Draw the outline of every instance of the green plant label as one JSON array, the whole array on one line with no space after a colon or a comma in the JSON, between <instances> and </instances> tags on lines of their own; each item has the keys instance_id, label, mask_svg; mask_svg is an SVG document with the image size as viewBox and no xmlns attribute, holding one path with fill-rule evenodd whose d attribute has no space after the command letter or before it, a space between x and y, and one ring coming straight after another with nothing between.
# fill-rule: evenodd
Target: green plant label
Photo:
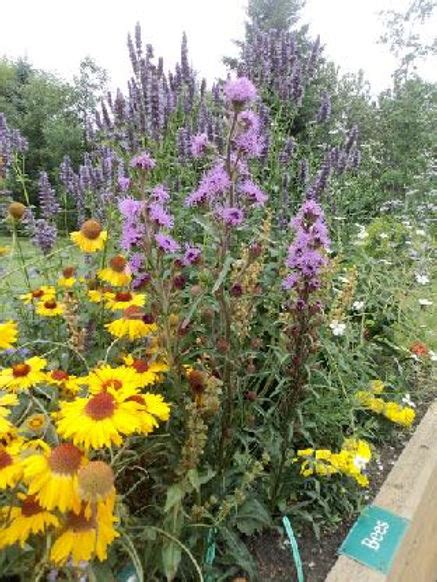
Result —
<instances>
[{"instance_id":1,"label":"green plant label","mask_svg":"<svg viewBox=\"0 0 437 582\"><path fill-rule=\"evenodd\" d=\"M362 512L337 553L348 556L369 567L385 574L389 572L402 539L409 525L409 521L377 506L369 506Z\"/></svg>"}]
</instances>

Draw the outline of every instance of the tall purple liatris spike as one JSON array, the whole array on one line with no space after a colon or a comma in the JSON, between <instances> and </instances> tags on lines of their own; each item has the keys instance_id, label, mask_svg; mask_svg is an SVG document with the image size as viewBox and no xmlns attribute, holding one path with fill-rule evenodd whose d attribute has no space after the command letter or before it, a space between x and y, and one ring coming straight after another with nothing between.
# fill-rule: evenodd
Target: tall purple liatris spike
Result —
<instances>
[{"instance_id":1,"label":"tall purple liatris spike","mask_svg":"<svg viewBox=\"0 0 437 582\"><path fill-rule=\"evenodd\" d=\"M40 172L38 184L38 194L42 216L47 220L53 220L60 211L61 208L56 198L56 194L50 183L48 176L46 172Z\"/></svg>"},{"instance_id":2,"label":"tall purple liatris spike","mask_svg":"<svg viewBox=\"0 0 437 582\"><path fill-rule=\"evenodd\" d=\"M319 110L316 119L318 123L324 123L329 120L331 113L331 100L329 94L326 92L324 92L322 98Z\"/></svg>"}]
</instances>

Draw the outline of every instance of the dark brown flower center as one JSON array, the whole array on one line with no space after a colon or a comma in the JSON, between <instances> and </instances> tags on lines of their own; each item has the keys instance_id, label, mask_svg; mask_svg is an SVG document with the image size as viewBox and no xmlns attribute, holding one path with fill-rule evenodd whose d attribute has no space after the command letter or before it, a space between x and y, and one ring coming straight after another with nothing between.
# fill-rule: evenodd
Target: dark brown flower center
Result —
<instances>
[{"instance_id":1,"label":"dark brown flower center","mask_svg":"<svg viewBox=\"0 0 437 582\"><path fill-rule=\"evenodd\" d=\"M96 220L90 219L83 224L81 228L81 232L85 238L90 240L94 240L98 238L102 230L101 226Z\"/></svg>"},{"instance_id":2,"label":"dark brown flower center","mask_svg":"<svg viewBox=\"0 0 437 582\"><path fill-rule=\"evenodd\" d=\"M78 471L82 457L82 452L77 447L70 443L64 443L54 448L51 453L48 461L51 469L56 473L65 474L69 474L71 475Z\"/></svg>"},{"instance_id":3,"label":"dark brown flower center","mask_svg":"<svg viewBox=\"0 0 437 582\"><path fill-rule=\"evenodd\" d=\"M69 374L62 370L58 369L54 370L53 370L51 374L52 379L56 380L57 381L64 381L69 379Z\"/></svg>"},{"instance_id":4,"label":"dark brown flower center","mask_svg":"<svg viewBox=\"0 0 437 582\"><path fill-rule=\"evenodd\" d=\"M38 290L34 290L31 294L33 298L39 298L43 296L44 292L42 289L36 289Z\"/></svg>"},{"instance_id":5,"label":"dark brown flower center","mask_svg":"<svg viewBox=\"0 0 437 582\"><path fill-rule=\"evenodd\" d=\"M29 496L22 502L22 506L21 510L22 514L26 517L30 517L44 511L43 509L33 496Z\"/></svg>"},{"instance_id":6,"label":"dark brown flower center","mask_svg":"<svg viewBox=\"0 0 437 582\"><path fill-rule=\"evenodd\" d=\"M63 276L66 278L70 278L74 275L76 270L75 267L66 267L63 271Z\"/></svg>"},{"instance_id":7,"label":"dark brown flower center","mask_svg":"<svg viewBox=\"0 0 437 582\"><path fill-rule=\"evenodd\" d=\"M12 464L12 458L7 451L0 446L0 471L4 468Z\"/></svg>"},{"instance_id":8,"label":"dark brown flower center","mask_svg":"<svg viewBox=\"0 0 437 582\"><path fill-rule=\"evenodd\" d=\"M44 302L44 307L47 309L54 309L57 307L57 303L56 300L52 299L50 299Z\"/></svg>"},{"instance_id":9,"label":"dark brown flower center","mask_svg":"<svg viewBox=\"0 0 437 582\"><path fill-rule=\"evenodd\" d=\"M123 272L125 268L127 263L126 259L122 256L121 255L117 255L111 259L109 263L111 268L116 272L118 273L122 273Z\"/></svg>"},{"instance_id":10,"label":"dark brown flower center","mask_svg":"<svg viewBox=\"0 0 437 582\"><path fill-rule=\"evenodd\" d=\"M114 399L110 394L106 392L102 392L92 397L88 402L85 407L85 412L88 416L94 420L98 421L112 416L115 410L116 406Z\"/></svg>"},{"instance_id":11,"label":"dark brown flower center","mask_svg":"<svg viewBox=\"0 0 437 582\"><path fill-rule=\"evenodd\" d=\"M127 302L131 300L132 300L133 297L131 293L129 292L117 292L115 296L115 300L119 302Z\"/></svg>"},{"instance_id":12,"label":"dark brown flower center","mask_svg":"<svg viewBox=\"0 0 437 582\"><path fill-rule=\"evenodd\" d=\"M135 320L140 320L143 318L144 314L143 310L140 307L132 305L125 309L123 313L123 317L124 319Z\"/></svg>"},{"instance_id":13,"label":"dark brown flower center","mask_svg":"<svg viewBox=\"0 0 437 582\"><path fill-rule=\"evenodd\" d=\"M142 405L145 405L145 401L143 396L139 395L134 395L127 398L126 401L132 401Z\"/></svg>"},{"instance_id":14,"label":"dark brown flower center","mask_svg":"<svg viewBox=\"0 0 437 582\"><path fill-rule=\"evenodd\" d=\"M23 377L28 375L31 370L31 366L25 363L19 363L21 364L17 364L12 367L14 377Z\"/></svg>"},{"instance_id":15,"label":"dark brown flower center","mask_svg":"<svg viewBox=\"0 0 437 582\"><path fill-rule=\"evenodd\" d=\"M118 379L106 379L102 384L102 390L106 392L109 388L113 388L114 390L118 390L123 387L123 383Z\"/></svg>"},{"instance_id":16,"label":"dark brown flower center","mask_svg":"<svg viewBox=\"0 0 437 582\"><path fill-rule=\"evenodd\" d=\"M86 518L83 509L80 514L76 514L70 511L67 515L67 527L72 529L76 532L84 531L92 529L95 527L95 521L92 517L89 519Z\"/></svg>"},{"instance_id":17,"label":"dark brown flower center","mask_svg":"<svg viewBox=\"0 0 437 582\"><path fill-rule=\"evenodd\" d=\"M144 360L140 359L134 359L132 366L138 373L142 373L146 372L149 368L149 367L148 363Z\"/></svg>"}]
</instances>

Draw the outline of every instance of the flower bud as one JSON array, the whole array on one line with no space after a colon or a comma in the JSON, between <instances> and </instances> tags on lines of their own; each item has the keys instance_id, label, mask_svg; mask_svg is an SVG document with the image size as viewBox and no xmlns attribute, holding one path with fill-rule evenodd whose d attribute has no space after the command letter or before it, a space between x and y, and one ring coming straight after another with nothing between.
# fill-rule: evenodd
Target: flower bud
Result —
<instances>
[{"instance_id":1,"label":"flower bud","mask_svg":"<svg viewBox=\"0 0 437 582\"><path fill-rule=\"evenodd\" d=\"M8 212L10 216L14 219L18 221L21 220L25 213L27 209L25 205L19 202L17 202L13 201L9 206L8 208Z\"/></svg>"}]
</instances>

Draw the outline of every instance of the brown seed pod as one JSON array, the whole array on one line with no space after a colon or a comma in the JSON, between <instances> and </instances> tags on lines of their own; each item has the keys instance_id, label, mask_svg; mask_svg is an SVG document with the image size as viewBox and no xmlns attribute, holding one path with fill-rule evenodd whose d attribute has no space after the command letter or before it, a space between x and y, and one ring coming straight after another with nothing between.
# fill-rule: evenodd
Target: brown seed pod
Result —
<instances>
[{"instance_id":1,"label":"brown seed pod","mask_svg":"<svg viewBox=\"0 0 437 582\"><path fill-rule=\"evenodd\" d=\"M89 240L93 240L97 239L102 231L101 225L95 219L91 219L84 222L80 230L83 235Z\"/></svg>"},{"instance_id":2,"label":"brown seed pod","mask_svg":"<svg viewBox=\"0 0 437 582\"><path fill-rule=\"evenodd\" d=\"M126 259L123 256L119 255L114 256L109 262L110 266L112 270L118 273L122 273L126 267L127 263Z\"/></svg>"},{"instance_id":3,"label":"brown seed pod","mask_svg":"<svg viewBox=\"0 0 437 582\"><path fill-rule=\"evenodd\" d=\"M9 205L8 210L8 212L10 216L16 220L21 220L27 209L25 205L19 202L14 201Z\"/></svg>"}]
</instances>

